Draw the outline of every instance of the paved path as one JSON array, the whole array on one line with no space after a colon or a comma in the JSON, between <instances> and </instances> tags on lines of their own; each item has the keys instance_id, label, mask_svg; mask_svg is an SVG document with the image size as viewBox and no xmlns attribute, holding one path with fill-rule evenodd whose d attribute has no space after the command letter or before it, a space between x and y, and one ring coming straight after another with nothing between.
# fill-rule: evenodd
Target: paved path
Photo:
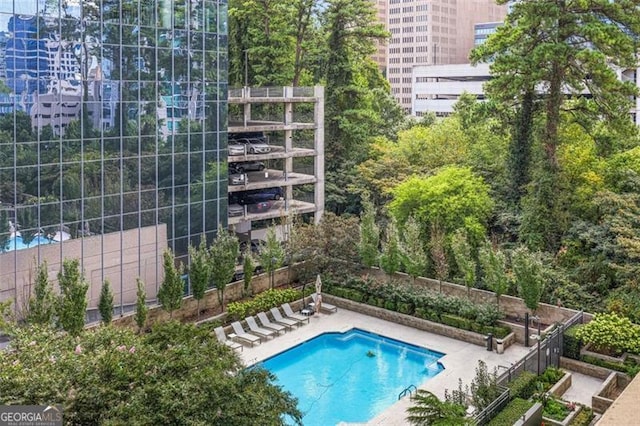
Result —
<instances>
[{"instance_id":1,"label":"paved path","mask_svg":"<svg viewBox=\"0 0 640 426\"><path fill-rule=\"evenodd\" d=\"M603 382L603 380L575 372L571 372L572 376L572 386L566 391L562 397L563 400L577 402L586 406L591 407L591 397L597 393Z\"/></svg>"},{"instance_id":2,"label":"paved path","mask_svg":"<svg viewBox=\"0 0 640 426\"><path fill-rule=\"evenodd\" d=\"M338 313L314 315L310 318L310 323L252 348L246 347L240 355L246 365L252 365L322 333L333 331L343 332L355 327L441 352L447 354L440 360L446 369L420 387L432 391L442 399L445 389L456 390L460 377L464 384L469 384L475 375L475 368L479 360L485 361L491 371L499 366L508 367L527 353L527 348L518 345L510 346L503 355L488 351L483 347L408 327L343 309L339 309ZM368 425L401 426L406 425L406 409L409 405L409 398L404 398L367 423Z\"/></svg>"}]
</instances>

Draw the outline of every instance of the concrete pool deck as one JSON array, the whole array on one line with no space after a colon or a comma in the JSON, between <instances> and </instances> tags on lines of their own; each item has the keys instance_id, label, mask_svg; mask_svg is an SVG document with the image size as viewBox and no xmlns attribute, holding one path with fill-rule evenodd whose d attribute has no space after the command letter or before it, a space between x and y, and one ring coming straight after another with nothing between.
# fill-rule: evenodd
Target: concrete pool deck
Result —
<instances>
[{"instance_id":1,"label":"concrete pool deck","mask_svg":"<svg viewBox=\"0 0 640 426\"><path fill-rule=\"evenodd\" d=\"M354 327L441 352L447 354L439 361L445 366L445 370L429 380L422 386L416 383L408 383L430 391L443 399L445 389L453 390L458 388L458 380L462 379L463 385L468 385L475 376L475 369L479 360L485 361L490 371L500 366L507 367L524 356L529 349L519 345L513 345L502 354L488 351L483 347L376 318L340 308L337 313L314 315L310 317L309 324L305 324L275 338L270 339L255 347L245 347L239 354L246 366L252 365L325 332L344 332ZM405 397L366 424L371 425L397 426L408 425L406 419L406 410L410 405L409 397Z\"/></svg>"}]
</instances>

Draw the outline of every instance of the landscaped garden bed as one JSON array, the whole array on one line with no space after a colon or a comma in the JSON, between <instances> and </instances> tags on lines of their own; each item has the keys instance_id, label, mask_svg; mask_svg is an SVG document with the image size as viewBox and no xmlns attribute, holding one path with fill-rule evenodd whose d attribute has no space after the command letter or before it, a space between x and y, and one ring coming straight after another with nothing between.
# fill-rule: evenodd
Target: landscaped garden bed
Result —
<instances>
[{"instance_id":1,"label":"landscaped garden bed","mask_svg":"<svg viewBox=\"0 0 640 426\"><path fill-rule=\"evenodd\" d=\"M438 324L473 333L480 336L471 342L478 344L483 344L484 336L490 333L496 338L502 339L505 346L511 343L514 339L507 337L512 333L509 328L498 324L498 320L504 316L495 304L481 304L475 303L468 299L434 292L423 288L402 283L389 282L381 283L371 278L347 277L338 281L326 277L323 287L328 294L356 303L415 318L425 320L432 324ZM359 310L364 313L368 309L354 305L351 309ZM439 332L432 327L427 329L432 331Z\"/></svg>"},{"instance_id":2,"label":"landscaped garden bed","mask_svg":"<svg viewBox=\"0 0 640 426\"><path fill-rule=\"evenodd\" d=\"M640 365L637 354L640 350L640 327L632 323L627 319L614 314L597 314L592 321L584 325L575 325L564 332L564 356L600 367L625 373L632 377L640 371Z\"/></svg>"}]
</instances>

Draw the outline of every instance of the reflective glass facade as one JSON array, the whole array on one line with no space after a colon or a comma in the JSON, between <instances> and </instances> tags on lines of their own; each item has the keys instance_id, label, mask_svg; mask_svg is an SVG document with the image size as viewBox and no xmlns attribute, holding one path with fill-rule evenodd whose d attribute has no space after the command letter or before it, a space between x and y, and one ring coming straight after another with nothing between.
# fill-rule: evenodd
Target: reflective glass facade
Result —
<instances>
[{"instance_id":1,"label":"reflective glass facade","mask_svg":"<svg viewBox=\"0 0 640 426\"><path fill-rule=\"evenodd\" d=\"M4 217L0 230L0 256L8 256L30 247L37 247L32 256L40 259L43 246L116 233L166 224L166 237L156 243L173 249L178 257L185 255L190 241L196 242L203 233L213 235L219 222L226 224L227 186L226 165L227 57L227 0L0 0L0 203L0 214ZM82 246L82 258L102 249L100 243ZM128 242L123 237L120 256L126 264ZM62 247L60 257L66 256Z\"/></svg>"}]
</instances>

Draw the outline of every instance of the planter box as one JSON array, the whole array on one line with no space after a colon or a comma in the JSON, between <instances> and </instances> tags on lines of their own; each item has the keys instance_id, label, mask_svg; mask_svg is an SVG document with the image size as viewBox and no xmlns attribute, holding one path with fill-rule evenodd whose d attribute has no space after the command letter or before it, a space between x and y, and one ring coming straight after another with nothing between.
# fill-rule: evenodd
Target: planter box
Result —
<instances>
[{"instance_id":1,"label":"planter box","mask_svg":"<svg viewBox=\"0 0 640 426\"><path fill-rule=\"evenodd\" d=\"M523 419L517 421L513 426L539 426L542 421L542 415L543 407L541 403L536 403L524 414Z\"/></svg>"},{"instance_id":2,"label":"planter box","mask_svg":"<svg viewBox=\"0 0 640 426\"><path fill-rule=\"evenodd\" d=\"M603 413L609 408L622 390L624 390L631 380L628 375L618 372L612 372L603 383L596 395L592 396L592 407L595 413Z\"/></svg>"},{"instance_id":3,"label":"planter box","mask_svg":"<svg viewBox=\"0 0 640 426\"><path fill-rule=\"evenodd\" d=\"M572 383L572 376L570 372L565 372L564 376L555 384L549 389L549 393L559 398L561 398L564 393L571 387Z\"/></svg>"},{"instance_id":4,"label":"planter box","mask_svg":"<svg viewBox=\"0 0 640 426\"><path fill-rule=\"evenodd\" d=\"M585 355L600 359L605 361L617 363L622 364L627 357L626 353L618 357L614 356L605 355L597 352L591 351L592 346L591 342L582 348L580 352L581 355Z\"/></svg>"},{"instance_id":5,"label":"planter box","mask_svg":"<svg viewBox=\"0 0 640 426\"><path fill-rule=\"evenodd\" d=\"M570 412L564 420L562 421L555 420L544 416L542 418L545 425L549 424L550 425L563 426L567 426L578 414L582 409L582 406L578 405L576 405L576 409Z\"/></svg>"}]
</instances>

